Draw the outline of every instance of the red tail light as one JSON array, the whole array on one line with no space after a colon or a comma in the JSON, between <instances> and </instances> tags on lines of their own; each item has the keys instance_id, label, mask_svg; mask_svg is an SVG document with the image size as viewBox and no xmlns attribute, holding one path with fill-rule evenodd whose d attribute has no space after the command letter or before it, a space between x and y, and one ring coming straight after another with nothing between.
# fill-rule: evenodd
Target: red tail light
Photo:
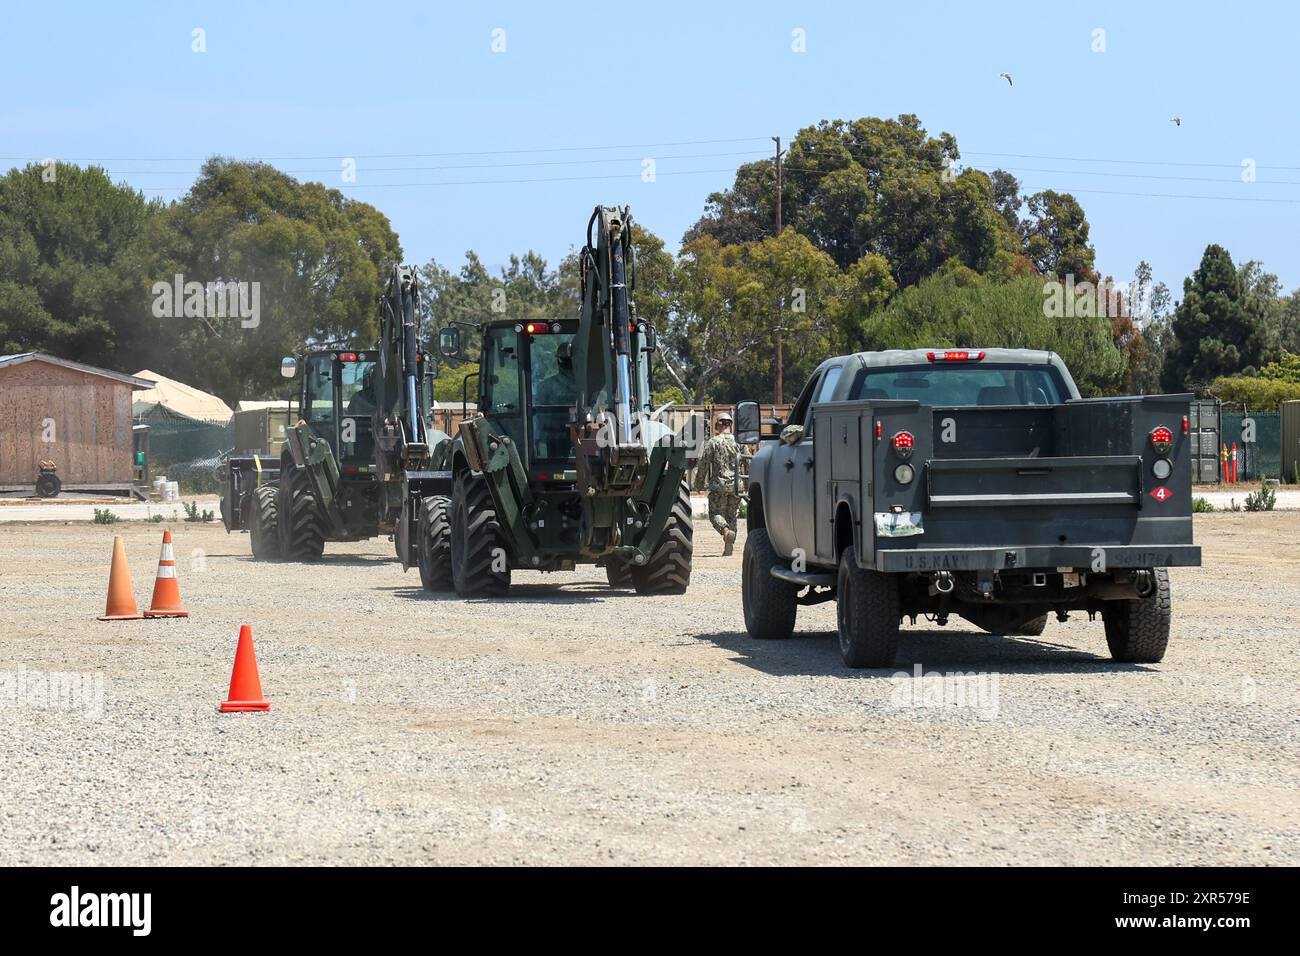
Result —
<instances>
[{"instance_id":1,"label":"red tail light","mask_svg":"<svg viewBox=\"0 0 1300 956\"><path fill-rule=\"evenodd\" d=\"M880 440L883 436L883 425L878 419L875 423L875 436L876 440Z\"/></svg>"},{"instance_id":2,"label":"red tail light","mask_svg":"<svg viewBox=\"0 0 1300 956\"><path fill-rule=\"evenodd\" d=\"M914 438L912 434L906 431L900 431L894 435L891 442L896 455L902 460L906 461L911 457L914 446Z\"/></svg>"},{"instance_id":3,"label":"red tail light","mask_svg":"<svg viewBox=\"0 0 1300 956\"><path fill-rule=\"evenodd\" d=\"M1182 430L1183 434L1189 434L1189 418L1185 414L1182 418Z\"/></svg>"},{"instance_id":4,"label":"red tail light","mask_svg":"<svg viewBox=\"0 0 1300 956\"><path fill-rule=\"evenodd\" d=\"M1164 456L1168 455L1172 447L1173 437L1172 431L1167 426L1158 426L1151 431L1150 440L1153 448L1159 455Z\"/></svg>"},{"instance_id":5,"label":"red tail light","mask_svg":"<svg viewBox=\"0 0 1300 956\"><path fill-rule=\"evenodd\" d=\"M937 361L982 361L986 356L985 351L949 350L942 352L927 352L927 359L932 362Z\"/></svg>"},{"instance_id":6,"label":"red tail light","mask_svg":"<svg viewBox=\"0 0 1300 956\"><path fill-rule=\"evenodd\" d=\"M344 352L338 354L338 358L340 361L351 362L357 361L357 354L353 352Z\"/></svg>"}]
</instances>

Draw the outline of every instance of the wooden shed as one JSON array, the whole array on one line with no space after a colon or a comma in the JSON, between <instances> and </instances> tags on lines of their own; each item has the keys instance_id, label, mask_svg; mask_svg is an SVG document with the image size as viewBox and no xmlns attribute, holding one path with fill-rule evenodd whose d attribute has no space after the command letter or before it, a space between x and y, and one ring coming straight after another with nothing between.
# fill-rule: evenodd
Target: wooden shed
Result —
<instances>
[{"instance_id":1,"label":"wooden shed","mask_svg":"<svg viewBox=\"0 0 1300 956\"><path fill-rule=\"evenodd\" d=\"M103 492L129 495L133 486L133 440L132 395L136 390L152 388L153 383L136 377L38 353L0 356L0 492L33 491L41 462L54 461L64 491Z\"/></svg>"}]
</instances>

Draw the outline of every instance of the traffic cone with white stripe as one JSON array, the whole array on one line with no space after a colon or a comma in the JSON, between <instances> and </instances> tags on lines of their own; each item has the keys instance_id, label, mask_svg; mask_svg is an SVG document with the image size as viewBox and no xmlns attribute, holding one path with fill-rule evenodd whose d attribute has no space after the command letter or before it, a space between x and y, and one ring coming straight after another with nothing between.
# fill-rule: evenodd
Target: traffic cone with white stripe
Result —
<instances>
[{"instance_id":1,"label":"traffic cone with white stripe","mask_svg":"<svg viewBox=\"0 0 1300 956\"><path fill-rule=\"evenodd\" d=\"M145 618L166 617L188 617L188 612L182 609L177 579L171 531L167 529L164 533L159 564L151 604L144 614Z\"/></svg>"}]
</instances>

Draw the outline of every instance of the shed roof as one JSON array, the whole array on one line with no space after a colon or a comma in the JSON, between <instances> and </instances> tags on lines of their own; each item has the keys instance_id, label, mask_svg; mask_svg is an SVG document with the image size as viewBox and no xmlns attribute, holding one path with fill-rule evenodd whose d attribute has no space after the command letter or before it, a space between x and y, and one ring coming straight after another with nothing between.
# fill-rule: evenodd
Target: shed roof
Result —
<instances>
[{"instance_id":1,"label":"shed roof","mask_svg":"<svg viewBox=\"0 0 1300 956\"><path fill-rule=\"evenodd\" d=\"M150 389L154 383L141 378L97 367L36 352L26 352L0 356L0 368L18 365L33 361L44 362L121 382L138 389Z\"/></svg>"},{"instance_id":2,"label":"shed roof","mask_svg":"<svg viewBox=\"0 0 1300 956\"><path fill-rule=\"evenodd\" d=\"M147 382L148 390L133 396L133 404L139 409L143 406L160 405L171 411L195 420L228 423L233 416L233 412L228 405L216 396L149 370L142 370L136 373L136 377Z\"/></svg>"}]
</instances>

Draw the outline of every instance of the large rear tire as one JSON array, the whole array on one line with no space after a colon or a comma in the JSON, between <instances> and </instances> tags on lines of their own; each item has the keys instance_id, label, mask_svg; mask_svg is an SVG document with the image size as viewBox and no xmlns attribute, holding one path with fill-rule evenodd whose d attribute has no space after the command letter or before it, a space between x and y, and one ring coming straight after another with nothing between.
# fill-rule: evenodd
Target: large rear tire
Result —
<instances>
[{"instance_id":1,"label":"large rear tire","mask_svg":"<svg viewBox=\"0 0 1300 956\"><path fill-rule=\"evenodd\" d=\"M509 589L511 577L505 536L500 526L487 481L462 470L455 479L451 504L451 561L454 591L461 597L487 597L505 595Z\"/></svg>"},{"instance_id":2,"label":"large rear tire","mask_svg":"<svg viewBox=\"0 0 1300 956\"><path fill-rule=\"evenodd\" d=\"M444 496L429 496L421 501L417 526L417 562L424 590L437 593L453 591L454 587L452 568L451 522L450 515L451 498Z\"/></svg>"},{"instance_id":3,"label":"large rear tire","mask_svg":"<svg viewBox=\"0 0 1300 956\"><path fill-rule=\"evenodd\" d=\"M278 560L281 556L278 526L278 488L273 485L263 485L253 489L249 497L249 516L250 544L254 560Z\"/></svg>"},{"instance_id":4,"label":"large rear tire","mask_svg":"<svg viewBox=\"0 0 1300 956\"><path fill-rule=\"evenodd\" d=\"M280 549L283 560L308 562L317 560L322 556L325 537L325 518L318 505L305 471L287 461L281 468L279 510Z\"/></svg>"},{"instance_id":5,"label":"large rear tire","mask_svg":"<svg viewBox=\"0 0 1300 956\"><path fill-rule=\"evenodd\" d=\"M1112 658L1117 661L1131 663L1156 663L1163 659L1169 642L1172 611L1172 602L1167 568L1155 568L1154 572L1156 585L1154 593L1149 597L1137 600L1108 602L1102 613L1107 641Z\"/></svg>"},{"instance_id":6,"label":"large rear tire","mask_svg":"<svg viewBox=\"0 0 1300 956\"><path fill-rule=\"evenodd\" d=\"M645 565L631 567L632 582L638 594L647 595L665 594L674 595L684 594L689 586L693 549L693 524L689 485L683 481L659 542Z\"/></svg>"},{"instance_id":7,"label":"large rear tire","mask_svg":"<svg viewBox=\"0 0 1300 956\"><path fill-rule=\"evenodd\" d=\"M748 633L755 639L786 639L791 636L796 622L798 586L771 576L771 569L782 563L772 546L766 528L753 528L748 531L742 559L742 599L744 619Z\"/></svg>"},{"instance_id":8,"label":"large rear tire","mask_svg":"<svg viewBox=\"0 0 1300 956\"><path fill-rule=\"evenodd\" d=\"M854 546L850 546L842 552L837 579L837 620L840 649L845 664L852 668L885 668L894 664L898 646L901 614L898 581L894 576L858 567Z\"/></svg>"}]
</instances>

